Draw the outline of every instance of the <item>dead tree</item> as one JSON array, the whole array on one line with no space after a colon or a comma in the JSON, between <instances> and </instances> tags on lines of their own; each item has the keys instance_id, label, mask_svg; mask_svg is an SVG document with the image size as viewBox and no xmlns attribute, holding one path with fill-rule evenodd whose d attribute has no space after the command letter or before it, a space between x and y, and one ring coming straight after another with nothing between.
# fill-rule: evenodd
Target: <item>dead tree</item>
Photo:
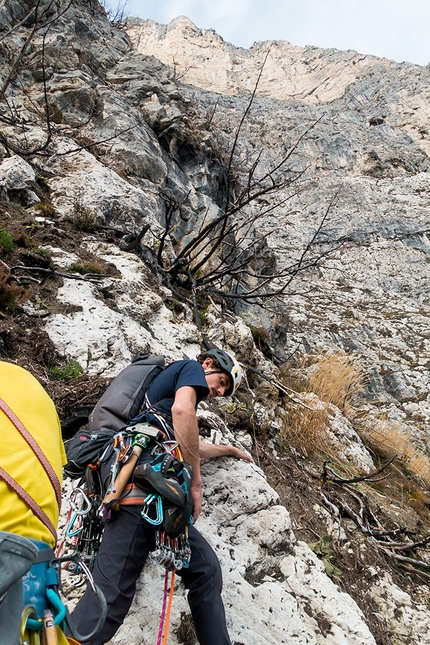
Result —
<instances>
[{"instance_id":1,"label":"dead tree","mask_svg":"<svg viewBox=\"0 0 430 645\"><path fill-rule=\"evenodd\" d=\"M259 223L305 189L302 182L307 169L295 170L289 164L300 143L317 123L304 131L285 156L264 172L259 172L260 153L254 160L240 184L235 179L233 156L238 143L240 124L235 136L227 169L227 182L225 206L219 209L218 215L209 220L204 212L199 218L200 224L188 234L186 242L176 246L177 251L173 260L166 260L163 255L164 246L180 220L181 209L188 207L187 196L179 203L164 193L160 194L165 204L164 232L159 238L157 262L169 285L184 288L195 293L210 294L231 302L239 301L262 304L287 294L291 284L297 275L317 266L322 259L339 248L344 241L338 240L324 250L316 247L338 197L339 191L333 197L300 255L287 266L280 270L267 242L276 229L263 233L259 232ZM259 257L264 257L263 267L259 267ZM269 205L268 198L273 199L273 203Z\"/></svg>"},{"instance_id":2,"label":"dead tree","mask_svg":"<svg viewBox=\"0 0 430 645\"><path fill-rule=\"evenodd\" d=\"M9 67L0 89L0 120L9 125L26 125L24 121L17 110L13 108L8 98L8 91L10 87L16 80L19 74L25 66L28 51L37 34L42 33L41 59L44 103L44 112L42 118L46 131L46 138L44 142L32 148L27 148L7 136L4 132L0 132L0 142L8 155L12 152L22 155L31 155L46 150L52 140L52 123L48 100L47 81L45 65L45 48L46 38L50 29L69 9L73 0L65 0L61 2L54 0L37 0L35 5L21 21L1 37L1 41L7 41L8 37L19 28L23 30L24 42L20 49L9 54Z\"/></svg>"},{"instance_id":3,"label":"dead tree","mask_svg":"<svg viewBox=\"0 0 430 645\"><path fill-rule=\"evenodd\" d=\"M332 199L299 257L292 259L290 266L279 268L268 241L276 229L263 233L259 232L259 223L304 190L307 167L297 171L294 167L294 156L301 142L318 123L319 119L304 131L283 157L277 160L269 167L263 167L262 160L264 150L260 151L250 162L246 172L238 172L239 165L237 154L244 124L250 113L270 49L266 54L251 95L234 134L225 165L226 184L221 198L223 204L215 217L204 212L195 216L195 229L187 232L185 240L174 241L176 227L180 221L182 210L191 208L186 195L181 202L164 192L159 194L165 205L164 231L159 240L156 261L168 287L188 290L195 310L197 294L214 296L233 304L239 301L257 304L267 308L267 303L282 299L288 293L291 284L297 275L319 265L322 259L339 248L343 241L338 240L324 249L316 249L324 228L334 207L338 193ZM165 256L163 252L168 239L174 243L176 254L173 260L170 254ZM218 101L205 121L205 127L212 127ZM219 160L225 156L222 150L218 150Z\"/></svg>"}]
</instances>

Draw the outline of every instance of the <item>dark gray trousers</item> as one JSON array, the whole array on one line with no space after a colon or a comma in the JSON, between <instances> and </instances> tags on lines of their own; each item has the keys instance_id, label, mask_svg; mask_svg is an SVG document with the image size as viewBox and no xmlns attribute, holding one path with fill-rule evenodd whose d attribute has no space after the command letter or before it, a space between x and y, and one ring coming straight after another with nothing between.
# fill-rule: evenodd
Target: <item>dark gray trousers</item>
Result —
<instances>
[{"instance_id":1,"label":"dark gray trousers","mask_svg":"<svg viewBox=\"0 0 430 645\"><path fill-rule=\"evenodd\" d=\"M107 600L108 612L106 620L100 633L84 645L103 645L111 639L122 623L130 607L135 593L136 583L150 551L154 548L155 536L155 529L140 517L140 506L122 506L122 507L106 525L93 572L95 582L102 590ZM189 534L192 554L189 568L178 572L188 590L188 599L198 639L200 645L231 645L226 625L224 606L221 598L222 578L219 562L212 548L196 529L191 526ZM72 619L80 634L90 633L96 623L99 612L99 605L93 590L89 586L73 612ZM160 597L160 609L162 601Z\"/></svg>"}]
</instances>

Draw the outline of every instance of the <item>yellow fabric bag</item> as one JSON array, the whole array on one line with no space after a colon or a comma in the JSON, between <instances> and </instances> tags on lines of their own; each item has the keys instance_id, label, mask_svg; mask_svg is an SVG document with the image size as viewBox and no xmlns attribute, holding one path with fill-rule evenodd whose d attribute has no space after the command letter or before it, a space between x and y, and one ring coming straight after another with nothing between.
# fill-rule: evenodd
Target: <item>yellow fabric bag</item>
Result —
<instances>
[{"instance_id":1,"label":"yellow fabric bag","mask_svg":"<svg viewBox=\"0 0 430 645\"><path fill-rule=\"evenodd\" d=\"M16 415L40 447L61 483L62 479L62 466L67 462L62 440L60 422L53 402L38 381L26 370L10 363L0 361L0 397ZM31 448L14 425L4 413L0 410L0 465L34 500L56 527L58 521L59 511L51 483L43 467ZM0 519L0 530L6 531L45 542L54 547L56 542L50 531L6 483L0 479L0 496L2 507Z\"/></svg>"}]
</instances>

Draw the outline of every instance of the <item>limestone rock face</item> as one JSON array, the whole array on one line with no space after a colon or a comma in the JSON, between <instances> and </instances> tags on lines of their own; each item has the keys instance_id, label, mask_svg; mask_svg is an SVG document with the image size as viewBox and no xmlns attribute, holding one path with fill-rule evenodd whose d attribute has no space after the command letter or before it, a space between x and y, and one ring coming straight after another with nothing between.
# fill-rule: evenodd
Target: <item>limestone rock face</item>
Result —
<instances>
[{"instance_id":1,"label":"limestone rock face","mask_svg":"<svg viewBox=\"0 0 430 645\"><path fill-rule=\"evenodd\" d=\"M289 168L304 170L300 183L265 200L269 214L256 224L276 258L277 269L285 269L298 261L306 245L318 231L324 216L329 213L314 242L314 256L327 254L317 266L296 277L286 295L271 332L271 343L282 357L297 351L315 352L338 348L358 356L368 376L367 400L378 404L367 408L367 422L375 424L379 415L387 415L392 424L402 423L403 431L422 446L428 441L429 407L429 255L430 143L430 112L427 99L430 68L347 52L294 46L282 41L256 43L248 50L232 46L211 30L201 30L185 17L179 17L166 26L147 20L132 19L127 30L138 52L156 57L171 69L171 77L189 84L184 91L191 101L198 96L200 115L211 114L213 128L221 138L234 133L249 104L251 91L257 91L240 133L236 158L246 182L246 171L257 157L261 174L275 166L298 141ZM270 329L274 319L249 305L240 310L247 322ZM259 212L257 203L249 213Z\"/></svg>"},{"instance_id":2,"label":"limestone rock face","mask_svg":"<svg viewBox=\"0 0 430 645\"><path fill-rule=\"evenodd\" d=\"M189 301L174 300L155 269L152 254L167 228L164 252L166 262L189 241L196 229L217 218L225 205L231 146L264 62L264 68L249 115L242 126L232 161L237 187L245 182L252 164L262 176L293 150L286 173L301 175L298 183L244 209L244 218L264 212L256 221L257 233L264 237L254 259L260 266L281 271L298 262L312 239L313 255L280 302L265 311L249 305L236 306L241 319L212 302L207 309L207 339L231 350L242 361L273 375L273 364L257 349L248 323L267 330L274 353L284 358L296 352L349 351L360 361L368 377L361 423L371 425L382 418L395 424L425 453L430 423L429 232L429 68L395 63L351 52L293 47L287 43L256 43L249 51L235 48L212 31L200 30L182 16L166 27L149 21L131 21L127 33L110 24L98 3L78 0L44 34L36 33L25 64L7 90L7 105L1 103L0 205L6 224L25 207L25 227L46 227L51 233L43 247L58 274L87 253L116 268L115 276L78 280L63 276L57 283L57 306L41 313L38 301L23 306L22 319L30 311L62 357L77 360L89 376L114 376L138 353L162 354L169 360L194 357L203 349ZM224 599L233 643L247 645L270 642L303 645L372 645L376 642L358 605L329 578L320 559L298 538L301 527L292 525L289 513L257 464L226 460L204 463L204 509L198 526L219 554L224 576ZM388 628L410 645L430 645L429 613L421 600L405 593L376 570L368 591ZM111 643L145 645L156 641L164 572L153 563L145 568L131 612ZM0 88L4 84L25 41L28 27L18 25L35 5L34 0L13 0L0 6ZM351 425L333 405L329 415L331 441L338 457L369 473L373 462ZM264 383L248 393L258 427L273 437L283 425L272 386ZM250 447L254 438L242 428L231 433L214 407L204 404L200 412L210 429L205 440ZM172 616L171 643L183 643L189 612L184 590L178 582ZM69 224L81 216L91 219L107 237L80 235L80 244L72 245ZM38 180L53 209L52 217L36 217L34 185ZM322 530L343 531L318 504L314 505ZM145 228L144 244L134 253L127 243ZM169 204L177 206L170 220ZM40 7L55 5L42 0Z\"/></svg>"},{"instance_id":3,"label":"limestone rock face","mask_svg":"<svg viewBox=\"0 0 430 645\"><path fill-rule=\"evenodd\" d=\"M175 72L186 82L222 94L233 95L242 92L253 92L255 79L269 51L264 68L264 74L259 85L258 95L284 100L295 99L309 103L328 102L340 97L348 86L359 78L361 71L369 72L375 65L381 64L379 59L362 55L354 51L342 52L314 47L295 47L285 41L257 42L249 49L239 48L225 41L212 30L199 29L186 16L180 16L167 25L162 25L150 20L131 19L128 32L138 52L154 56L171 67L175 66ZM383 60L382 64L389 68L397 63Z\"/></svg>"},{"instance_id":4,"label":"limestone rock face","mask_svg":"<svg viewBox=\"0 0 430 645\"><path fill-rule=\"evenodd\" d=\"M16 156L12 156L2 160L0 170L0 192L3 198L8 200L19 192L21 199L27 206L38 202L39 199L32 189L35 179L35 173L33 168L23 158Z\"/></svg>"}]
</instances>

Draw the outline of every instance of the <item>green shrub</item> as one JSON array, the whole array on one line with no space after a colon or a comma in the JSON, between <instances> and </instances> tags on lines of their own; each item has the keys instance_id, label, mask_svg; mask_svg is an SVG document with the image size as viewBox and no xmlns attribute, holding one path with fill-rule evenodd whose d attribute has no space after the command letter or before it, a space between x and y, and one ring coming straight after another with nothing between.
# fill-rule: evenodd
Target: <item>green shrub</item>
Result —
<instances>
[{"instance_id":1,"label":"green shrub","mask_svg":"<svg viewBox=\"0 0 430 645\"><path fill-rule=\"evenodd\" d=\"M37 248L33 250L36 254L48 261L51 267L53 267L53 262L51 254L47 249L39 248Z\"/></svg>"},{"instance_id":2,"label":"green shrub","mask_svg":"<svg viewBox=\"0 0 430 645\"><path fill-rule=\"evenodd\" d=\"M0 229L0 252L5 253L11 252L13 250L14 246L14 241L10 234L5 230L4 229Z\"/></svg>"},{"instance_id":3,"label":"green shrub","mask_svg":"<svg viewBox=\"0 0 430 645\"><path fill-rule=\"evenodd\" d=\"M52 378L58 380L62 380L67 381L77 377L83 372L83 369L77 360L71 359L68 364L62 367L53 367L49 369L49 373Z\"/></svg>"},{"instance_id":4,"label":"green shrub","mask_svg":"<svg viewBox=\"0 0 430 645\"><path fill-rule=\"evenodd\" d=\"M244 410L251 414L253 410L243 402L238 402L240 403L233 403L229 405L221 406L222 411L228 413L226 414L231 414L235 412L237 410Z\"/></svg>"},{"instance_id":5,"label":"green shrub","mask_svg":"<svg viewBox=\"0 0 430 645\"><path fill-rule=\"evenodd\" d=\"M78 262L71 264L68 268L69 271L81 274L81 275L92 274L102 275L104 272L103 268L99 265L95 263L89 262Z\"/></svg>"},{"instance_id":6,"label":"green shrub","mask_svg":"<svg viewBox=\"0 0 430 645\"><path fill-rule=\"evenodd\" d=\"M325 535L317 542L308 544L309 548L321 559L328 576L336 580L342 575L342 571L336 566L336 561L335 556L331 547L331 536Z\"/></svg>"},{"instance_id":7,"label":"green shrub","mask_svg":"<svg viewBox=\"0 0 430 645\"><path fill-rule=\"evenodd\" d=\"M201 327L203 328L204 327L207 325L207 317L205 313L201 311L198 311L198 315Z\"/></svg>"},{"instance_id":8,"label":"green shrub","mask_svg":"<svg viewBox=\"0 0 430 645\"><path fill-rule=\"evenodd\" d=\"M47 178L36 173L35 178L37 184L43 187L47 187L48 186L48 182Z\"/></svg>"},{"instance_id":9,"label":"green shrub","mask_svg":"<svg viewBox=\"0 0 430 645\"><path fill-rule=\"evenodd\" d=\"M45 200L42 200L34 205L34 208L44 217L51 217L55 216L57 212L54 206L49 202Z\"/></svg>"}]
</instances>

